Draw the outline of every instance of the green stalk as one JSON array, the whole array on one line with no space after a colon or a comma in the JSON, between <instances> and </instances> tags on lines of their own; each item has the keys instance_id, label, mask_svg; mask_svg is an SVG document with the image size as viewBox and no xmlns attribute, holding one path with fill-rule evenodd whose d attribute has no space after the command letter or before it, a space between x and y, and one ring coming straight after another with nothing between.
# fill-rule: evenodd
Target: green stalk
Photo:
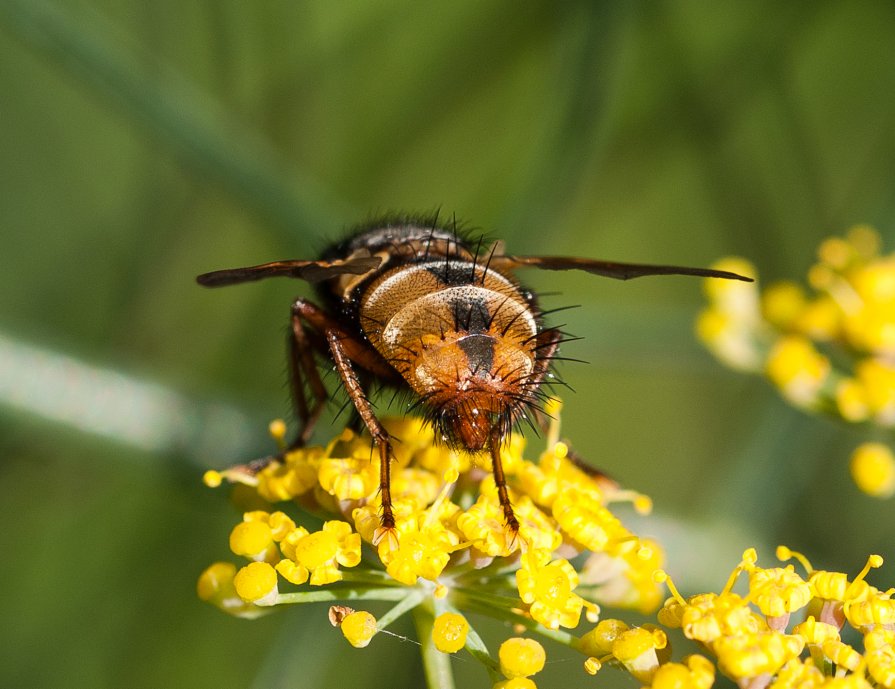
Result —
<instances>
[{"instance_id":1,"label":"green stalk","mask_svg":"<svg viewBox=\"0 0 895 689\"><path fill-rule=\"evenodd\" d=\"M402 601L408 598L407 589L390 587L358 588L348 588L295 592L278 594L274 605L289 604L300 604L320 602L335 602L364 600L387 601Z\"/></svg>"},{"instance_id":2,"label":"green stalk","mask_svg":"<svg viewBox=\"0 0 895 689\"><path fill-rule=\"evenodd\" d=\"M455 685L450 661L451 655L438 650L435 646L432 636L435 616L431 600L425 605L420 605L413 609L413 618L418 638L420 642L426 683L429 689L455 689Z\"/></svg>"}]
</instances>

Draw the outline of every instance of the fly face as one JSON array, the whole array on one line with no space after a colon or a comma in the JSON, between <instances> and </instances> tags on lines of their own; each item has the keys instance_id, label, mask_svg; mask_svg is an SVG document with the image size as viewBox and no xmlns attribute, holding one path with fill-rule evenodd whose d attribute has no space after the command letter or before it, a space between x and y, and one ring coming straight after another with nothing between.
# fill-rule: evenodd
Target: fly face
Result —
<instances>
[{"instance_id":1,"label":"fly face","mask_svg":"<svg viewBox=\"0 0 895 689\"><path fill-rule=\"evenodd\" d=\"M425 403L431 418L444 440L465 450L477 451L485 448L496 423L502 436L507 433L525 402L535 403L538 381L533 380L537 361L536 341L541 328L535 305L527 300L513 279L474 261L435 259L395 267L372 282L360 298L360 326L368 340Z\"/></svg>"}]
</instances>

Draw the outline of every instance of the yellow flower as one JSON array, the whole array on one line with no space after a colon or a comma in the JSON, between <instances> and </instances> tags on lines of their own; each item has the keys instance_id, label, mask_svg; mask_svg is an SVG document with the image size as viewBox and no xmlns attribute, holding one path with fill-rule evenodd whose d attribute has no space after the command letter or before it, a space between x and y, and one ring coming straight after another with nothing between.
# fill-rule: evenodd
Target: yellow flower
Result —
<instances>
[{"instance_id":1,"label":"yellow flower","mask_svg":"<svg viewBox=\"0 0 895 689\"><path fill-rule=\"evenodd\" d=\"M465 646L495 676L499 666L507 678L493 687L534 687L529 677L542 668L547 654L534 640L513 639L505 643L496 659L459 609L490 616L507 625L518 625L582 652L585 672L594 673L604 666L621 668L643 684L663 689L711 687L716 667L702 655L673 662L666 630L647 624L636 626L608 617L578 638L561 628L577 628L583 610L594 624L599 608L584 595L606 605L634 607L645 613L661 602L660 585L666 583L672 594L657 616L662 625L697 642L715 658L718 669L742 685L802 689L814 686L865 687L865 672L881 686L895 686L895 614L894 589L879 591L864 580L869 570L883 563L875 554L856 577L813 569L805 557L781 546L779 559L796 558L805 568L804 578L791 565L761 569L754 549L746 550L720 593L706 592L683 598L660 567L664 556L659 544L628 531L611 509L617 501L630 501L642 510L648 499L585 473L568 460L568 446L558 441L558 424L550 426L546 449L535 463L522 458L523 443L516 438L503 448L512 500L521 528L515 540L507 532L492 479L454 452L437 445L416 420L390 426L403 434L401 456L393 465L394 531L391 538L375 539L381 527L377 461L370 438L346 431L327 446L291 452L256 476L244 465L205 478L213 486L226 479L248 490L293 501L290 509L334 517L308 528L286 511L248 511L230 533L231 551L250 562L243 567L217 562L200 575L196 590L201 598L236 616L252 617L278 605L363 599L393 606L379 617L334 605L343 635L353 646L362 647L407 611L426 621L432 649L454 654ZM877 415L889 404L879 390L876 397L862 389L863 403ZM863 650L839 629L848 624L865 637ZM746 573L750 586L745 596L732 593L738 576ZM875 360L853 378L863 386L878 366ZM806 620L787 632L791 612ZM310 488L297 476L314 477ZM359 483L350 474L356 468L362 472Z\"/></svg>"},{"instance_id":2,"label":"yellow flower","mask_svg":"<svg viewBox=\"0 0 895 689\"><path fill-rule=\"evenodd\" d=\"M272 560L276 562L278 554L272 531L266 521L258 520L248 520L236 525L230 533L230 548L234 554L258 561Z\"/></svg>"},{"instance_id":3,"label":"yellow flower","mask_svg":"<svg viewBox=\"0 0 895 689\"><path fill-rule=\"evenodd\" d=\"M869 414L881 425L886 426L895 425L895 365L878 358L868 358L858 361L855 365L856 379L862 390Z\"/></svg>"},{"instance_id":4,"label":"yellow flower","mask_svg":"<svg viewBox=\"0 0 895 689\"><path fill-rule=\"evenodd\" d=\"M580 638L578 644L578 650L588 656L603 656L611 654L613 645L620 635L629 629L629 625L620 619L607 618L600 621L595 627Z\"/></svg>"},{"instance_id":5,"label":"yellow flower","mask_svg":"<svg viewBox=\"0 0 895 689\"><path fill-rule=\"evenodd\" d=\"M613 540L623 538L628 535L621 523L609 509L604 506L602 492L594 488L588 489L568 487L557 496L552 505L552 514L560 526L576 544L580 544L581 548L601 553Z\"/></svg>"},{"instance_id":6,"label":"yellow flower","mask_svg":"<svg viewBox=\"0 0 895 689\"><path fill-rule=\"evenodd\" d=\"M865 634L864 641L866 650L865 657L869 674L879 685L888 688L895 687L895 633L890 629L876 629Z\"/></svg>"},{"instance_id":7,"label":"yellow flower","mask_svg":"<svg viewBox=\"0 0 895 689\"><path fill-rule=\"evenodd\" d=\"M761 327L761 313L759 305L759 293L756 284L737 281L715 280L705 280L702 285L711 305L700 313L696 323L696 336L722 361L736 370L753 371L761 367L762 355L757 334ZM732 271L747 275L755 275L755 268L743 259L729 258L714 263L712 268Z\"/></svg>"},{"instance_id":8,"label":"yellow flower","mask_svg":"<svg viewBox=\"0 0 895 689\"><path fill-rule=\"evenodd\" d=\"M537 689L535 682L529 678L525 677L516 677L498 682L492 686L492 689Z\"/></svg>"},{"instance_id":9,"label":"yellow flower","mask_svg":"<svg viewBox=\"0 0 895 689\"><path fill-rule=\"evenodd\" d=\"M653 676L651 685L652 689L708 689L713 686L715 678L715 667L706 657L695 654L684 658L682 663L670 662L662 665L658 668Z\"/></svg>"},{"instance_id":10,"label":"yellow flower","mask_svg":"<svg viewBox=\"0 0 895 689\"><path fill-rule=\"evenodd\" d=\"M724 636L716 639L712 647L718 658L718 667L727 675L737 680L775 674L789 661L799 656L806 643L800 637L787 635L771 631L761 631L740 634L733 636Z\"/></svg>"},{"instance_id":11,"label":"yellow flower","mask_svg":"<svg viewBox=\"0 0 895 689\"><path fill-rule=\"evenodd\" d=\"M895 629L895 601L891 597L893 591L881 592L871 587L866 597L860 600L846 602L844 606L844 613L849 623L858 630L865 631L878 628Z\"/></svg>"},{"instance_id":12,"label":"yellow flower","mask_svg":"<svg viewBox=\"0 0 895 689\"><path fill-rule=\"evenodd\" d=\"M660 659L657 652L667 647L667 637L661 630L642 627L634 627L621 632L612 644L612 654L627 670L634 678L645 684L649 684L660 665Z\"/></svg>"},{"instance_id":13,"label":"yellow flower","mask_svg":"<svg viewBox=\"0 0 895 689\"><path fill-rule=\"evenodd\" d=\"M500 670L509 679L520 677L528 677L541 671L546 661L546 653L542 645L535 640L517 637L505 640L501 645L499 651Z\"/></svg>"},{"instance_id":14,"label":"yellow flower","mask_svg":"<svg viewBox=\"0 0 895 689\"><path fill-rule=\"evenodd\" d=\"M392 548L390 544L380 543L379 552L388 574L396 580L406 585L413 585L419 577L432 581L436 580L447 565L454 548L459 542L457 534L447 529L439 520L429 523L423 518L419 520L404 519L400 521L398 527L398 548Z\"/></svg>"},{"instance_id":15,"label":"yellow flower","mask_svg":"<svg viewBox=\"0 0 895 689\"><path fill-rule=\"evenodd\" d=\"M842 311L838 303L830 296L822 295L804 303L801 311L796 317L791 325L794 332L799 333L819 342L827 342L835 340L841 331Z\"/></svg>"},{"instance_id":16,"label":"yellow flower","mask_svg":"<svg viewBox=\"0 0 895 689\"><path fill-rule=\"evenodd\" d=\"M830 412L850 423L871 423L889 430L895 426L895 254L880 256L880 236L868 226L856 226L844 236L826 239L818 249L818 262L808 272L810 291L790 280L773 284L761 293L761 310L755 309L747 296L750 289L757 293L757 286L732 281L706 280L706 286L710 304L696 322L700 337L719 360L738 370L764 373L791 404L812 412ZM879 498L895 495L895 462L871 460L869 455L861 455L867 466L853 466L853 476L860 489Z\"/></svg>"},{"instance_id":17,"label":"yellow flower","mask_svg":"<svg viewBox=\"0 0 895 689\"><path fill-rule=\"evenodd\" d=\"M815 349L808 338L796 335L789 335L780 338L770 351L766 365L766 371L769 378L780 390L785 397L798 406L812 406L817 403L822 386L830 373L831 367L829 360Z\"/></svg>"},{"instance_id":18,"label":"yellow flower","mask_svg":"<svg viewBox=\"0 0 895 689\"><path fill-rule=\"evenodd\" d=\"M886 498L895 494L895 456L889 447L881 443L863 443L853 452L850 462L850 469L853 479L860 490L875 497Z\"/></svg>"},{"instance_id":19,"label":"yellow flower","mask_svg":"<svg viewBox=\"0 0 895 689\"><path fill-rule=\"evenodd\" d=\"M550 560L550 552L537 550L524 553L521 560L522 567L516 573L517 586L521 600L528 605L531 616L537 621L550 629L557 629L561 626L569 628L577 627L585 601L572 591L578 584L578 574L572 565L565 559Z\"/></svg>"},{"instance_id":20,"label":"yellow flower","mask_svg":"<svg viewBox=\"0 0 895 689\"><path fill-rule=\"evenodd\" d=\"M234 585L234 580L237 570L236 566L231 563L217 562L208 567L200 576L197 585L197 594L200 599L216 606L225 612L235 616L252 619L266 613L267 609L256 606L253 602L248 602L239 596Z\"/></svg>"},{"instance_id":21,"label":"yellow flower","mask_svg":"<svg viewBox=\"0 0 895 689\"><path fill-rule=\"evenodd\" d=\"M851 271L850 282L857 299L856 307L846 312L844 328L850 343L858 349L884 355L895 354L895 259L891 256L874 260Z\"/></svg>"},{"instance_id":22,"label":"yellow flower","mask_svg":"<svg viewBox=\"0 0 895 689\"><path fill-rule=\"evenodd\" d=\"M370 495L378 489L379 473L378 459L371 460L369 456L364 457L327 458L320 461L318 477L320 489L341 501L357 501Z\"/></svg>"},{"instance_id":23,"label":"yellow flower","mask_svg":"<svg viewBox=\"0 0 895 689\"><path fill-rule=\"evenodd\" d=\"M784 330L791 329L793 324L803 311L807 301L804 289L797 283L790 281L779 281L769 286L761 295L762 314L767 321L775 327Z\"/></svg>"},{"instance_id":24,"label":"yellow flower","mask_svg":"<svg viewBox=\"0 0 895 689\"><path fill-rule=\"evenodd\" d=\"M377 632L377 621L373 615L365 611L356 611L348 614L341 621L339 626L344 636L349 643L356 648L364 648L368 646L373 637Z\"/></svg>"},{"instance_id":25,"label":"yellow flower","mask_svg":"<svg viewBox=\"0 0 895 689\"><path fill-rule=\"evenodd\" d=\"M455 653L465 646L468 633L470 628L469 624L461 614L447 612L440 615L435 619L432 634L433 641L437 649L444 653Z\"/></svg>"},{"instance_id":26,"label":"yellow flower","mask_svg":"<svg viewBox=\"0 0 895 689\"><path fill-rule=\"evenodd\" d=\"M306 449L302 448L291 452L286 455L282 463L275 462L270 464L259 473L257 478L258 482L257 489L260 496L270 502L288 500L304 494L313 488L317 482L317 470L314 464L315 455L319 455L319 450Z\"/></svg>"},{"instance_id":27,"label":"yellow flower","mask_svg":"<svg viewBox=\"0 0 895 689\"><path fill-rule=\"evenodd\" d=\"M793 658L786 663L777 674L776 679L769 685L769 689L809 689L823 686L825 679L823 674L809 657L808 659Z\"/></svg>"},{"instance_id":28,"label":"yellow flower","mask_svg":"<svg viewBox=\"0 0 895 689\"><path fill-rule=\"evenodd\" d=\"M601 604L614 607L632 608L646 613L656 609L662 603L662 591L652 575L663 565L664 554L660 545L653 540L636 538L632 535L629 540L622 541L606 552L594 552L587 558L581 571L580 582L583 587L588 587L588 595Z\"/></svg>"},{"instance_id":29,"label":"yellow flower","mask_svg":"<svg viewBox=\"0 0 895 689\"><path fill-rule=\"evenodd\" d=\"M274 603L278 593L276 572L272 566L265 562L252 562L239 570L235 575L233 582L237 594L245 601L254 603L258 605L268 605Z\"/></svg>"},{"instance_id":30,"label":"yellow flower","mask_svg":"<svg viewBox=\"0 0 895 689\"><path fill-rule=\"evenodd\" d=\"M811 600L811 590L808 584L794 570L792 566L784 568L773 568L765 569L756 567L749 569L750 597L764 615L774 618L787 616L792 612L802 608Z\"/></svg>"},{"instance_id":31,"label":"yellow flower","mask_svg":"<svg viewBox=\"0 0 895 689\"><path fill-rule=\"evenodd\" d=\"M320 531L309 533L303 528L296 528L283 542L283 553L291 562L278 567L278 571L294 583L303 583L297 580L303 578L299 572L309 572L311 585L324 585L343 579L339 566L354 567L361 561L361 538L346 522L335 520L325 522Z\"/></svg>"}]
</instances>

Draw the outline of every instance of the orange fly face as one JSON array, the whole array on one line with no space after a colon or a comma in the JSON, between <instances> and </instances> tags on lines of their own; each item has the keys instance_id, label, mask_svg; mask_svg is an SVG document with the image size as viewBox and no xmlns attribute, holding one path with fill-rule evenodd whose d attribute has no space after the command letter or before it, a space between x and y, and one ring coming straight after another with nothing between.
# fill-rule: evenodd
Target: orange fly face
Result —
<instances>
[{"instance_id":1,"label":"orange fly face","mask_svg":"<svg viewBox=\"0 0 895 689\"><path fill-rule=\"evenodd\" d=\"M392 267L365 287L359 300L360 326L373 347L393 366L414 393L424 400L431 418L445 440L470 451L485 449L497 423L504 434L517 418L520 406L536 400L531 382L537 359L536 342L540 327L536 306L512 278L473 260L429 258Z\"/></svg>"}]
</instances>

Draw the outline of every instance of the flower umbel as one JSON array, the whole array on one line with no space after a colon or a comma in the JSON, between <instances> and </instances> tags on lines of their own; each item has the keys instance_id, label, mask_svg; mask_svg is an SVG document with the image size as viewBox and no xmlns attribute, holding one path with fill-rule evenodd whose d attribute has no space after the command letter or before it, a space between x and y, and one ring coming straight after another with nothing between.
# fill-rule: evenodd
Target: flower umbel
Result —
<instances>
[{"instance_id":1,"label":"flower umbel","mask_svg":"<svg viewBox=\"0 0 895 689\"><path fill-rule=\"evenodd\" d=\"M575 648L580 641L572 634L583 613L596 623L600 602L649 612L661 602L661 588L649 575L663 561L660 546L627 530L611 509L617 502L634 502L637 510L648 511L649 501L573 464L555 421L546 448L536 462L525 458L523 437L513 435L502 449L506 476L520 528L518 535L506 531L492 477L473 461L435 442L432 432L416 418L385 421L391 436L408 440L397 445L392 470L393 504L397 525L390 538L379 538L378 453L373 452L370 438L346 430L326 446L294 449L256 474L243 467L206 474L206 483L214 487L226 480L254 490L257 501L284 505L246 512L230 534L230 551L244 562L241 568L225 563L214 564L199 578L199 597L235 615L255 616L279 605L360 600L393 606L381 615L333 604L329 614L351 645L360 648L376 643L376 636L405 612L430 619L427 633L420 638L425 654L451 654L466 649L485 666L494 686L535 686L532 678L544 665L547 651L532 638L513 638L504 642L496 658L471 626L467 612L489 616ZM271 424L280 439L283 425Z\"/></svg>"},{"instance_id":2,"label":"flower umbel","mask_svg":"<svg viewBox=\"0 0 895 689\"><path fill-rule=\"evenodd\" d=\"M657 543L629 532L612 510L616 502L631 502L638 511L648 510L648 500L572 464L555 426L537 462L524 459L524 442L516 436L506 448L507 477L521 528L517 538L507 538L491 478L469 461L434 443L415 419L389 422L392 434L413 439L395 461L396 538L374 541L379 522L375 481L370 493L359 496L351 480L332 482L332 467L370 455L370 440L346 431L324 448L306 448L288 453L282 463L253 476L240 467L213 475L212 485L226 479L253 487L258 493L292 500L285 508L248 511L230 533L230 551L245 564L214 563L199 577L199 597L236 616L255 617L282 605L329 601L329 617L353 648L375 647L378 636L403 614L413 613L426 666L444 666L448 655L467 651L484 666L493 689L533 689L548 652L532 635L571 647L584 655L583 670L591 675L608 666L626 672L643 687L709 689L719 673L748 689L895 688L895 588L880 591L865 579L883 560L875 554L854 574L816 570L802 554L780 546L777 567L760 567L755 549L745 551L721 591L682 596L662 569L663 554ZM647 614L661 605L663 583L673 592L658 612L656 624L634 625L613 617L599 618L599 605L631 608ZM515 630L493 654L477 632L470 614L498 619ZM702 652L674 659L671 638L679 634L698 644ZM384 606L382 613L348 607L338 601ZM308 480L325 473L324 486ZM591 628L579 630L583 612ZM745 582L746 592L734 592L735 584Z\"/></svg>"},{"instance_id":3,"label":"flower umbel","mask_svg":"<svg viewBox=\"0 0 895 689\"><path fill-rule=\"evenodd\" d=\"M849 423L862 423L888 433L895 427L895 254L881 255L879 234L867 226L856 226L844 236L826 239L818 248L818 260L808 273L808 288L791 281L777 282L760 291L756 283L707 279L705 286L710 305L702 312L696 325L699 337L718 359L734 368L766 376L792 405L809 411L829 414ZM850 465L855 484L864 492L880 499L895 494L895 457L885 444L869 443L857 448ZM715 267L755 275L754 268L741 259L730 258L718 263Z\"/></svg>"},{"instance_id":4,"label":"flower umbel","mask_svg":"<svg viewBox=\"0 0 895 689\"><path fill-rule=\"evenodd\" d=\"M776 553L781 560L796 558L807 570L801 575L794 566L763 568L758 566L755 550L747 550L720 593L701 593L684 599L663 572L657 572L657 579L667 582L673 594L659 613L659 621L668 628L679 628L687 638L699 642L714 658L718 670L742 687L783 689L807 687L893 687L895 678L893 640L895 636L890 597L895 590L879 591L863 580L869 570L882 564L882 558L872 555L863 569L852 580L844 573L815 571L803 556L782 546ZM663 664L654 671L652 686L711 686L703 683L713 673L705 671L705 657L693 665L691 655L691 684L663 684L678 677L686 682L685 671L674 663ZM742 573L748 574L748 591L744 597L730 592L735 582ZM846 631L846 625L850 625L849 636L863 636L863 652L842 640L839 635ZM790 616L796 612L805 621L790 625ZM868 613L874 606L880 614ZM695 677L699 665L700 679Z\"/></svg>"}]
</instances>

